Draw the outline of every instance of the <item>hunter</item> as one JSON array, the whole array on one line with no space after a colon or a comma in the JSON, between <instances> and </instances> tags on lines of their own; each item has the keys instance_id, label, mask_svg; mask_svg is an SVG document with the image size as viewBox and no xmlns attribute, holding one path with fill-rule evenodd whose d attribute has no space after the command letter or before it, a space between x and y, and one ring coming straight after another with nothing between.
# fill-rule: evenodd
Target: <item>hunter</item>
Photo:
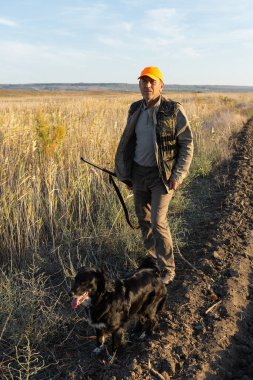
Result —
<instances>
[{"instance_id":1,"label":"hunter","mask_svg":"<svg viewBox=\"0 0 253 380\"><path fill-rule=\"evenodd\" d=\"M143 69L139 77L139 88L143 99L132 103L129 109L127 123L116 152L115 161L115 170L118 179L127 182L132 190L134 195L135 211L138 219L147 253L157 260L161 270L164 283L168 285L175 277L175 265L173 251L173 244L167 216L169 205L174 192L182 183L188 174L193 155L193 141L192 132L185 112L181 104L172 100L168 100L161 95L164 85L163 75L159 68L151 66Z\"/></svg>"}]
</instances>

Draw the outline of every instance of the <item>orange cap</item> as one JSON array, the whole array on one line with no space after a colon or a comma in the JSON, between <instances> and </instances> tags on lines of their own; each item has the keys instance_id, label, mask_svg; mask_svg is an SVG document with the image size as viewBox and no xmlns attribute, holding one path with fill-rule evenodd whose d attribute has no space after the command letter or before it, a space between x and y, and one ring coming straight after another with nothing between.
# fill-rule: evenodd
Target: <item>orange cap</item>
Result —
<instances>
[{"instance_id":1,"label":"orange cap","mask_svg":"<svg viewBox=\"0 0 253 380\"><path fill-rule=\"evenodd\" d=\"M143 69L139 77L137 78L139 79L144 76L146 76L150 77L150 78L155 80L160 79L163 83L163 75L159 68L151 66Z\"/></svg>"}]
</instances>

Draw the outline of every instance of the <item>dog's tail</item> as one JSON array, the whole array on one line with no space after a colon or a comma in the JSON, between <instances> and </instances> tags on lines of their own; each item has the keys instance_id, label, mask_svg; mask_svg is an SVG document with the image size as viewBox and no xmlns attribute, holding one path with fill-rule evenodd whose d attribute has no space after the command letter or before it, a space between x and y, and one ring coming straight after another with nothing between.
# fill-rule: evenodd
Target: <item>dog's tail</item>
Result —
<instances>
[{"instance_id":1,"label":"dog's tail","mask_svg":"<svg viewBox=\"0 0 253 380\"><path fill-rule=\"evenodd\" d=\"M152 269L156 271L156 272L160 272L160 270L156 259L150 256L146 256L142 261L140 264L138 269Z\"/></svg>"}]
</instances>

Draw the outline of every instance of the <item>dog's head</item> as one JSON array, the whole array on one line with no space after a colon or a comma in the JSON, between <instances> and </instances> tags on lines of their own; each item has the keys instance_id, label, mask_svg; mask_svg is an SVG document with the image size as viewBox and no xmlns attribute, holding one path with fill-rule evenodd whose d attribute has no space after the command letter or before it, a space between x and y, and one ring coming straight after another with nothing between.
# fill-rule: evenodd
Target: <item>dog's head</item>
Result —
<instances>
[{"instance_id":1,"label":"dog's head","mask_svg":"<svg viewBox=\"0 0 253 380\"><path fill-rule=\"evenodd\" d=\"M160 272L159 267L156 259L150 256L146 256L142 261L140 264L138 269L140 270L143 269L151 269L157 271L155 272Z\"/></svg>"},{"instance_id":2,"label":"dog's head","mask_svg":"<svg viewBox=\"0 0 253 380\"><path fill-rule=\"evenodd\" d=\"M103 273L93 268L83 267L79 269L74 281L73 285L69 294L72 298L72 307L77 308L81 303L87 306L90 304L91 300L99 296L105 289L105 278Z\"/></svg>"}]
</instances>

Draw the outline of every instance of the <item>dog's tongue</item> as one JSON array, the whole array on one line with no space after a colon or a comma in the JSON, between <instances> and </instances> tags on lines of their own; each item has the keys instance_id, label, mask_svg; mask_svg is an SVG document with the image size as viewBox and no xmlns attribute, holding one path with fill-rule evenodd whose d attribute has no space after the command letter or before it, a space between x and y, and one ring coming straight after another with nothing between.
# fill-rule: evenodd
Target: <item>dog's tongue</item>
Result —
<instances>
[{"instance_id":1,"label":"dog's tongue","mask_svg":"<svg viewBox=\"0 0 253 380\"><path fill-rule=\"evenodd\" d=\"M88 292L84 292L86 293L83 293L83 295L79 296L73 298L71 303L72 307L72 308L76 309L82 302L84 302L87 297L88 297L89 293Z\"/></svg>"},{"instance_id":2,"label":"dog's tongue","mask_svg":"<svg viewBox=\"0 0 253 380\"><path fill-rule=\"evenodd\" d=\"M73 298L72 302L71 303L73 309L76 309L78 306L78 302L77 298Z\"/></svg>"}]
</instances>

